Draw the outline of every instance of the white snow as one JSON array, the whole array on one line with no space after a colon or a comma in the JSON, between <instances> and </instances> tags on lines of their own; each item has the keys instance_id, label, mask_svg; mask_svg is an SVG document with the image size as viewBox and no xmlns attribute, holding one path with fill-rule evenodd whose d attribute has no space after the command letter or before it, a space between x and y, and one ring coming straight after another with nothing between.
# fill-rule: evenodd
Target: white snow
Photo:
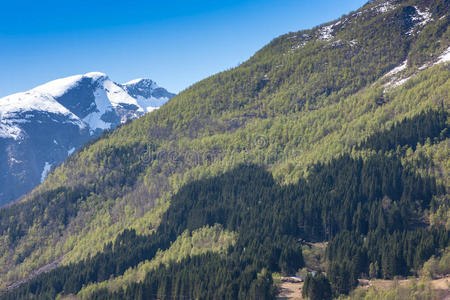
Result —
<instances>
[{"instance_id":1,"label":"white snow","mask_svg":"<svg viewBox=\"0 0 450 300\"><path fill-rule=\"evenodd\" d=\"M21 137L21 128L15 125L29 122L33 114L27 113L22 119L19 115L23 113L34 111L38 111L63 115L68 117L67 122L77 125L81 128L85 127L81 120L62 105L55 100L52 95L34 90L22 93L17 93L0 99L0 137L18 139Z\"/></svg>"},{"instance_id":2,"label":"white snow","mask_svg":"<svg viewBox=\"0 0 450 300\"><path fill-rule=\"evenodd\" d=\"M374 7L375 10L380 13L384 13L391 10L395 9L395 6L388 2L386 2Z\"/></svg>"},{"instance_id":3,"label":"white snow","mask_svg":"<svg viewBox=\"0 0 450 300\"><path fill-rule=\"evenodd\" d=\"M393 69L385 75L387 77L395 75L400 72L406 69L407 67L407 60L406 60L398 66Z\"/></svg>"},{"instance_id":4,"label":"white snow","mask_svg":"<svg viewBox=\"0 0 450 300\"><path fill-rule=\"evenodd\" d=\"M306 44L307 43L303 42L302 43L292 46L291 49L293 51L301 48L305 46Z\"/></svg>"},{"instance_id":5,"label":"white snow","mask_svg":"<svg viewBox=\"0 0 450 300\"><path fill-rule=\"evenodd\" d=\"M71 88L75 87L82 78L82 75L75 75L73 76L72 76L55 80L49 82L34 88L33 90L42 92L50 94L56 97L63 95L65 92Z\"/></svg>"},{"instance_id":6,"label":"white snow","mask_svg":"<svg viewBox=\"0 0 450 300\"><path fill-rule=\"evenodd\" d=\"M326 41L328 41L334 38L333 34L334 28L335 27L343 23L346 23L348 19L345 19L343 22L340 20L330 25L324 26L319 28L319 40Z\"/></svg>"},{"instance_id":7,"label":"white snow","mask_svg":"<svg viewBox=\"0 0 450 300\"><path fill-rule=\"evenodd\" d=\"M423 26L429 22L432 21L432 17L431 19L432 14L429 12L428 7L425 11L421 11L418 7L414 6L417 12L420 17L419 21L420 20L421 22L417 25L422 26Z\"/></svg>"},{"instance_id":8,"label":"white snow","mask_svg":"<svg viewBox=\"0 0 450 300\"><path fill-rule=\"evenodd\" d=\"M396 67L382 77L389 78L391 78L389 82L388 82L383 86L387 89L394 88L402 85L414 76L413 74L412 76L405 78L400 77L402 76L395 76L407 68L407 60L403 61L400 65Z\"/></svg>"},{"instance_id":9,"label":"white snow","mask_svg":"<svg viewBox=\"0 0 450 300\"><path fill-rule=\"evenodd\" d=\"M320 36L320 40L324 41L328 41L332 39L333 37L332 33L333 31L332 27L333 29L334 24L331 25L322 27L319 32Z\"/></svg>"},{"instance_id":10,"label":"white snow","mask_svg":"<svg viewBox=\"0 0 450 300\"><path fill-rule=\"evenodd\" d=\"M159 88L159 86L153 81L149 79L141 78L136 78L138 79L131 80L123 84L125 86L141 85L145 86L152 89Z\"/></svg>"},{"instance_id":11,"label":"white snow","mask_svg":"<svg viewBox=\"0 0 450 300\"><path fill-rule=\"evenodd\" d=\"M166 97L155 98L157 97L151 97L147 98L137 94L136 98L132 98L135 102L130 101L129 104L134 104L140 107L137 111L147 113L153 111L157 109L164 104L170 99ZM131 86L141 85L145 87L145 89L149 89L154 90L160 87L154 82L148 79L138 78L139 79L132 80L124 84L125 89ZM122 104L127 102L121 101ZM143 90L139 86L138 89ZM297 36L291 37L293 38Z\"/></svg>"},{"instance_id":12,"label":"white snow","mask_svg":"<svg viewBox=\"0 0 450 300\"><path fill-rule=\"evenodd\" d=\"M128 94L122 87L120 87L112 81L110 80L105 80L103 84L103 86L106 91L107 97L109 100L112 106L116 107L119 103L131 104L132 105L137 105L136 99L135 99Z\"/></svg>"},{"instance_id":13,"label":"white snow","mask_svg":"<svg viewBox=\"0 0 450 300\"><path fill-rule=\"evenodd\" d=\"M19 112L32 111L34 110L66 115L71 115L71 112L66 108L57 102L52 95L40 92L34 90L30 90L30 91L22 93L17 93L0 99L0 112L5 115L2 117L10 116L10 114Z\"/></svg>"},{"instance_id":14,"label":"white snow","mask_svg":"<svg viewBox=\"0 0 450 300\"><path fill-rule=\"evenodd\" d=\"M426 69L430 67L430 64L428 63L426 63L424 64L417 69L420 71Z\"/></svg>"},{"instance_id":15,"label":"white snow","mask_svg":"<svg viewBox=\"0 0 450 300\"><path fill-rule=\"evenodd\" d=\"M44 181L50 171L52 164L51 164L47 162L46 161L43 169L43 170L41 174L41 184Z\"/></svg>"},{"instance_id":16,"label":"white snow","mask_svg":"<svg viewBox=\"0 0 450 300\"><path fill-rule=\"evenodd\" d=\"M288 39L297 39L298 43L299 44L293 45L291 47L291 52L296 50L302 48L310 41L311 37L309 34L304 33L300 36L294 35L287 38Z\"/></svg>"},{"instance_id":17,"label":"white snow","mask_svg":"<svg viewBox=\"0 0 450 300\"><path fill-rule=\"evenodd\" d=\"M340 39L335 41L332 43L333 48L334 47L339 46L339 45L343 45L342 41Z\"/></svg>"},{"instance_id":18,"label":"white snow","mask_svg":"<svg viewBox=\"0 0 450 300\"><path fill-rule=\"evenodd\" d=\"M440 63L445 63L450 61L450 45L437 59L434 63L432 62L427 62L418 68L418 70L423 70L431 67Z\"/></svg>"},{"instance_id":19,"label":"white snow","mask_svg":"<svg viewBox=\"0 0 450 300\"><path fill-rule=\"evenodd\" d=\"M90 72L85 74L82 76L90 78L96 81L96 80L103 79L107 79L108 77L105 73L99 72Z\"/></svg>"},{"instance_id":20,"label":"white snow","mask_svg":"<svg viewBox=\"0 0 450 300\"><path fill-rule=\"evenodd\" d=\"M393 84L389 85L392 87L397 87L402 85L410 79L412 78L410 77L406 77L408 78L403 78L395 81L391 83Z\"/></svg>"},{"instance_id":21,"label":"white snow","mask_svg":"<svg viewBox=\"0 0 450 300\"><path fill-rule=\"evenodd\" d=\"M17 140L21 138L21 129L17 126L6 124L4 121L0 122L0 137L3 138L12 138L15 140Z\"/></svg>"},{"instance_id":22,"label":"white snow","mask_svg":"<svg viewBox=\"0 0 450 300\"><path fill-rule=\"evenodd\" d=\"M64 94L68 90L74 87L84 78L90 78L94 81L101 79L106 79L108 78L106 74L99 72L91 72L84 74L71 76L55 80L49 82L34 88L33 90L44 92L50 94L54 97L58 97Z\"/></svg>"},{"instance_id":23,"label":"white snow","mask_svg":"<svg viewBox=\"0 0 450 300\"><path fill-rule=\"evenodd\" d=\"M0 99L0 137L7 137L17 139L21 137L21 129L17 124L28 122L34 115L28 112L23 118L23 114L27 112L38 111L66 115L69 122L77 125L81 128L90 127L92 133L97 129L110 129L112 124L101 119L105 112L114 111L116 107L126 104L138 107L134 116L137 117L145 113L155 110L169 100L167 97L158 98L152 97L146 98L141 96L133 97L127 92L127 87L137 85L137 88L142 90L160 88L156 83L148 79L139 78L130 81L122 85L111 81L106 74L99 72L92 72L84 74L72 76L55 80L36 87L26 92L14 94ZM56 99L64 94L69 90L77 86L81 80L86 78L90 78L94 84L94 93L95 101L91 105L97 110L84 117L83 121L56 100Z\"/></svg>"},{"instance_id":24,"label":"white snow","mask_svg":"<svg viewBox=\"0 0 450 300\"><path fill-rule=\"evenodd\" d=\"M384 91L397 87L401 86L413 77L415 76L413 74L412 76L405 78L395 78L384 85L385 89Z\"/></svg>"},{"instance_id":25,"label":"white snow","mask_svg":"<svg viewBox=\"0 0 450 300\"><path fill-rule=\"evenodd\" d=\"M97 110L87 115L87 116L82 120L89 125L92 135L96 129L102 129L102 130L111 128L111 123L107 123L101 119L102 115L107 111L112 111L113 107L107 96L106 91L100 88L98 88L94 93Z\"/></svg>"},{"instance_id":26,"label":"white snow","mask_svg":"<svg viewBox=\"0 0 450 300\"><path fill-rule=\"evenodd\" d=\"M68 157L69 156L74 153L75 149L75 147L74 147L70 149L69 149L67 153L68 153Z\"/></svg>"},{"instance_id":27,"label":"white snow","mask_svg":"<svg viewBox=\"0 0 450 300\"><path fill-rule=\"evenodd\" d=\"M133 85L138 83L146 79L140 78L136 78L138 79L134 79L129 81L124 84L125 85Z\"/></svg>"},{"instance_id":28,"label":"white snow","mask_svg":"<svg viewBox=\"0 0 450 300\"><path fill-rule=\"evenodd\" d=\"M450 45L439 57L437 62L434 64L443 63L450 61Z\"/></svg>"},{"instance_id":29,"label":"white snow","mask_svg":"<svg viewBox=\"0 0 450 300\"><path fill-rule=\"evenodd\" d=\"M412 20L417 23L406 33L409 35L411 35L417 27L422 27L428 23L429 22L433 20L431 17L432 17L432 14L430 13L428 8L427 8L423 11L422 11L416 6L414 6L414 7L416 11L417 15L412 17Z\"/></svg>"},{"instance_id":30,"label":"white snow","mask_svg":"<svg viewBox=\"0 0 450 300\"><path fill-rule=\"evenodd\" d=\"M9 160L11 164L15 164L22 163L22 161L15 159L17 158L11 157L10 156Z\"/></svg>"}]
</instances>

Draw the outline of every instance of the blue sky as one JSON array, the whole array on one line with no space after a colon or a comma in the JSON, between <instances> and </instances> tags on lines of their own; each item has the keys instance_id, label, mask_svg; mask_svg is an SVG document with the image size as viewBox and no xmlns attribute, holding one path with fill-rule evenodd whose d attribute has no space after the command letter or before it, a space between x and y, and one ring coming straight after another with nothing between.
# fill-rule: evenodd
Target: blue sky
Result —
<instances>
[{"instance_id":1,"label":"blue sky","mask_svg":"<svg viewBox=\"0 0 450 300\"><path fill-rule=\"evenodd\" d=\"M138 77L151 78L170 91L178 92L208 76L235 66L244 61L275 37L288 32L306 29L337 18L363 5L367 0L348 0L342 1L326 0L239 0L207 1L203 0L183 1L176 0L146 1L97 1L74 0L64 1L3 1L0 11L0 97L13 93L27 90L35 86L60 77L95 71L105 72L115 82L125 82Z\"/></svg>"}]
</instances>

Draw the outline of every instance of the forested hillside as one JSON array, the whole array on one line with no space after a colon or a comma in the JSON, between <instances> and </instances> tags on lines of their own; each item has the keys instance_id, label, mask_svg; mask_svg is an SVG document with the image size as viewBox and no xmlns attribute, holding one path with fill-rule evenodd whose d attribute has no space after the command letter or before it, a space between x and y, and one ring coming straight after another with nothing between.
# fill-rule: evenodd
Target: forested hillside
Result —
<instances>
[{"instance_id":1,"label":"forested hillside","mask_svg":"<svg viewBox=\"0 0 450 300\"><path fill-rule=\"evenodd\" d=\"M308 279L309 286L330 284L330 295L347 294L361 276L376 278L416 275L432 256L439 257L449 245L449 107L450 73L445 54L450 45L449 2L445 0L412 1L374 1L336 21L312 29L284 35L274 40L240 66L206 79L177 95L159 110L103 135L80 150L52 172L45 181L20 202L0 210L0 289L25 278L41 267L60 259L60 265L50 272L39 275L2 295L4 299L49 299L69 295L89 299L273 299L277 292L272 277L273 273L293 274L305 265L300 241L327 242L325 275ZM210 237L189 242L199 231ZM183 250L175 251L172 244L183 245Z\"/></svg>"}]
</instances>

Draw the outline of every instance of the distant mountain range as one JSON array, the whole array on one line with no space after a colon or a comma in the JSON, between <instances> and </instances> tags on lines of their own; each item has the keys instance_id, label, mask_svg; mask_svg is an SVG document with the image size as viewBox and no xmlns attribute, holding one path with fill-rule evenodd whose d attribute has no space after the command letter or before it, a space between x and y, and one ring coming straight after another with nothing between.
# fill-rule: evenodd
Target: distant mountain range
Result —
<instances>
[{"instance_id":1,"label":"distant mountain range","mask_svg":"<svg viewBox=\"0 0 450 300\"><path fill-rule=\"evenodd\" d=\"M25 92L14 94L0 99L0 206L16 199L44 180L51 167L57 165L84 143L99 135L104 129L112 129L130 119L134 119L158 108L175 95L158 86L154 81L147 79L138 79L122 84L114 83L107 75L97 72L93 72L82 75L77 75L52 81Z\"/></svg>"}]
</instances>

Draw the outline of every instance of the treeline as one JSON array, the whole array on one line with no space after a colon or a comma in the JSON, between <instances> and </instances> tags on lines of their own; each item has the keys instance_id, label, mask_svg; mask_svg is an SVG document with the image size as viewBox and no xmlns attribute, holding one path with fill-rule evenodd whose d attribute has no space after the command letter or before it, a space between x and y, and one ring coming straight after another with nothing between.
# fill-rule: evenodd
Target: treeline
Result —
<instances>
[{"instance_id":1,"label":"treeline","mask_svg":"<svg viewBox=\"0 0 450 300\"><path fill-rule=\"evenodd\" d=\"M357 279L363 277L392 279L398 275L408 276L409 275L416 275L426 261L432 256L438 254L438 249L444 249L449 245L450 239L449 232L444 228L421 228L413 231L405 231L397 230L390 234L381 230L371 231L367 236L348 231L342 232L332 239L327 248L327 254L328 260L332 262L329 268L327 275L331 282L334 290L341 294L346 294L357 286Z\"/></svg>"},{"instance_id":2,"label":"treeline","mask_svg":"<svg viewBox=\"0 0 450 300\"><path fill-rule=\"evenodd\" d=\"M359 145L358 149L367 148L385 151L393 150L397 147L408 146L415 150L417 144L419 143L423 144L427 139L441 141L450 137L450 131L447 123L448 113L443 104L439 110L432 110L424 111L412 118L407 118L395 124L388 130L383 131L376 134L372 135Z\"/></svg>"},{"instance_id":3,"label":"treeline","mask_svg":"<svg viewBox=\"0 0 450 300\"><path fill-rule=\"evenodd\" d=\"M396 231L391 234L385 234L382 232L372 232L366 237L345 231L331 241L327 252L328 256L338 260L352 260L358 262L356 265L356 271L360 274L364 274L374 278L384 278L391 279L398 274L409 275L414 274L410 271L416 271L420 269L425 261L438 249L445 249L449 242L449 232L442 228L432 228L430 229L423 228L412 231ZM348 247L344 249L338 245L341 243L348 245L362 245L362 247ZM355 252L350 249L355 249L359 248L363 251ZM378 247L373 247L373 245L378 245Z\"/></svg>"}]
</instances>

